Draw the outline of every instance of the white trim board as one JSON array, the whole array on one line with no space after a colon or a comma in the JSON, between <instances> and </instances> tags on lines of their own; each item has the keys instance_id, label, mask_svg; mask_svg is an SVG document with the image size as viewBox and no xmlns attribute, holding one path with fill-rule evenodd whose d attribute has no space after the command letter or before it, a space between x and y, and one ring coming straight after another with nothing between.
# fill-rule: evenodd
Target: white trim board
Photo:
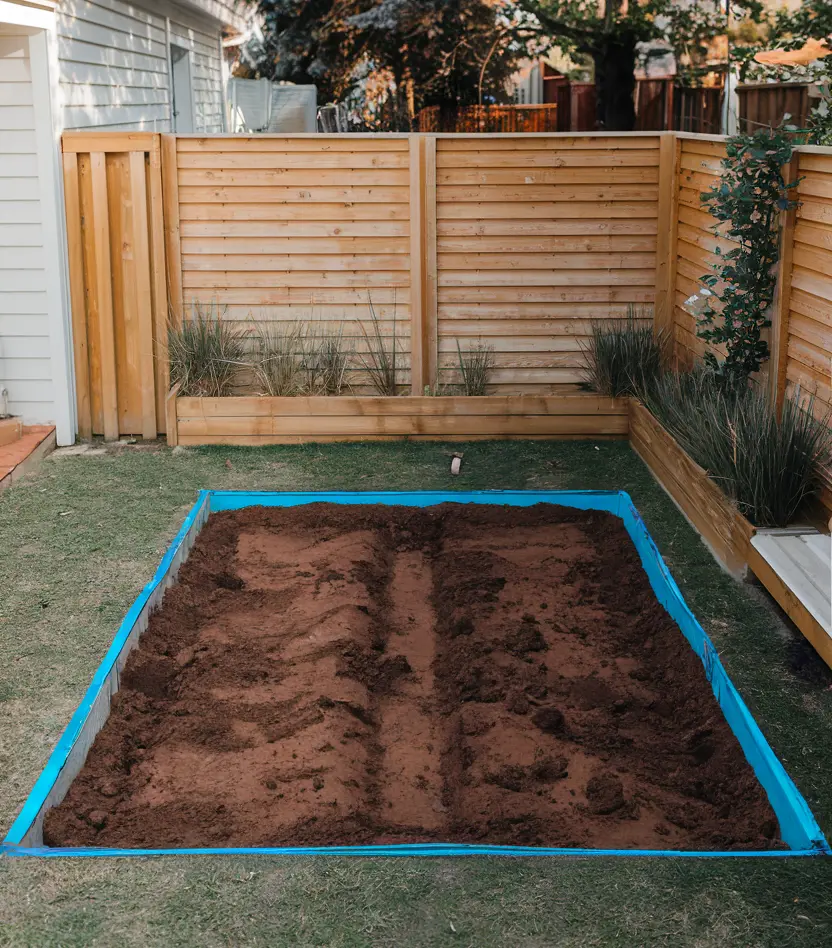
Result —
<instances>
[{"instance_id":1,"label":"white trim board","mask_svg":"<svg viewBox=\"0 0 832 948\"><path fill-rule=\"evenodd\" d=\"M832 537L815 532L802 533L771 531L758 531L751 541L754 548L828 635L832 638Z\"/></svg>"}]
</instances>

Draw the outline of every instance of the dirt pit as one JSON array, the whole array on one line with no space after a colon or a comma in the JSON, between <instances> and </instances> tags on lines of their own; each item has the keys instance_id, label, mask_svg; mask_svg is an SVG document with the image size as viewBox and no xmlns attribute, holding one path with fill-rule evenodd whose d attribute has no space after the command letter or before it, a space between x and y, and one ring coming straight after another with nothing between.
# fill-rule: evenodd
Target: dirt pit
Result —
<instances>
[{"instance_id":1,"label":"dirt pit","mask_svg":"<svg viewBox=\"0 0 832 948\"><path fill-rule=\"evenodd\" d=\"M427 509L318 504L284 509L254 508L212 515L125 669L109 718L63 803L45 816L44 838L49 846L168 847L314 845L435 841L604 848L759 849L780 847L776 817L711 693L700 663L677 627L657 602L624 526L611 515L543 505L527 508L447 504Z\"/></svg>"}]
</instances>

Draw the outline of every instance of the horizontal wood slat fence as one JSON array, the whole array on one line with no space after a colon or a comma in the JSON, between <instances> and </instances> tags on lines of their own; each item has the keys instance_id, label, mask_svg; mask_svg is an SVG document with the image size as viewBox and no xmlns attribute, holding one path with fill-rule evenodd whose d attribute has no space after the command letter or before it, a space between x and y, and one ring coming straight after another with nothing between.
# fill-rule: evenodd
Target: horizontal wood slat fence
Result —
<instances>
[{"instance_id":1,"label":"horizontal wood slat fence","mask_svg":"<svg viewBox=\"0 0 832 948\"><path fill-rule=\"evenodd\" d=\"M172 136L147 133L65 133L63 144L79 434L152 436L166 429L166 324L198 304L217 304L242 325L301 321L340 327L360 358L371 301L387 339L396 333L400 354L400 383L414 395L457 380L457 349L482 341L493 347L492 396L561 396L577 391L582 379L581 348L595 319L623 317L631 303L671 335L677 362L688 365L705 350L685 304L730 242L713 231L713 219L702 209L700 194L720 178L725 139L684 133L451 135ZM795 158L802 207L784 221L778 297L773 318L770 384L779 397L796 387L816 397L815 412L832 408L832 150L803 147ZM382 437L405 436L408 424L429 435L417 422L361 421L355 431ZM359 370L351 378L355 416L395 415L381 399L368 409ZM496 434L529 433L542 421L518 422L489 422ZM427 410L414 406L402 415L434 417L442 398ZM310 411L309 438L328 434Z\"/></svg>"}]
</instances>

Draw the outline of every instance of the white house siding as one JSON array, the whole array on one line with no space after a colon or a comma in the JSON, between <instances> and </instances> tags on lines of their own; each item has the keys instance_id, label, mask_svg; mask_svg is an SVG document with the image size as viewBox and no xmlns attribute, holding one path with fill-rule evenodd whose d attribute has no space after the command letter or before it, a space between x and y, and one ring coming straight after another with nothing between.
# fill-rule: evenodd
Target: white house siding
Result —
<instances>
[{"instance_id":1,"label":"white house siding","mask_svg":"<svg viewBox=\"0 0 832 948\"><path fill-rule=\"evenodd\" d=\"M223 103L220 50L221 24L172 3L147 3L147 7L123 0L64 0L59 9L57 24L63 127L67 129L132 130L171 131L171 112L169 41L190 50L195 131L201 132L222 132Z\"/></svg>"},{"instance_id":2,"label":"white house siding","mask_svg":"<svg viewBox=\"0 0 832 948\"><path fill-rule=\"evenodd\" d=\"M39 176L28 36L0 32L0 387L9 390L9 411L23 416L25 424L53 421L55 416L50 350L50 331L40 182Z\"/></svg>"},{"instance_id":3,"label":"white house siding","mask_svg":"<svg viewBox=\"0 0 832 948\"><path fill-rule=\"evenodd\" d=\"M223 98L219 32L209 32L204 25L198 26L180 13L175 13L170 19L171 42L191 51L192 89L194 113L194 127L197 132L223 132Z\"/></svg>"}]
</instances>

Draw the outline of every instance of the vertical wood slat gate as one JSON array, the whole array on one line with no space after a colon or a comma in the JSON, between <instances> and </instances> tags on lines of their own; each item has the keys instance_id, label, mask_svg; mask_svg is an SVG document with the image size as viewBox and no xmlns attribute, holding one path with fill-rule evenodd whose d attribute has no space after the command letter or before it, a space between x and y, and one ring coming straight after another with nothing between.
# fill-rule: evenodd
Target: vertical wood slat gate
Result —
<instances>
[{"instance_id":1,"label":"vertical wood slat gate","mask_svg":"<svg viewBox=\"0 0 832 948\"><path fill-rule=\"evenodd\" d=\"M62 142L68 258L79 436L85 438L101 433L110 441L122 435L137 435L150 440L165 431L165 396L168 388L166 349L167 300L160 134L138 133L65 133Z\"/></svg>"}]
</instances>

